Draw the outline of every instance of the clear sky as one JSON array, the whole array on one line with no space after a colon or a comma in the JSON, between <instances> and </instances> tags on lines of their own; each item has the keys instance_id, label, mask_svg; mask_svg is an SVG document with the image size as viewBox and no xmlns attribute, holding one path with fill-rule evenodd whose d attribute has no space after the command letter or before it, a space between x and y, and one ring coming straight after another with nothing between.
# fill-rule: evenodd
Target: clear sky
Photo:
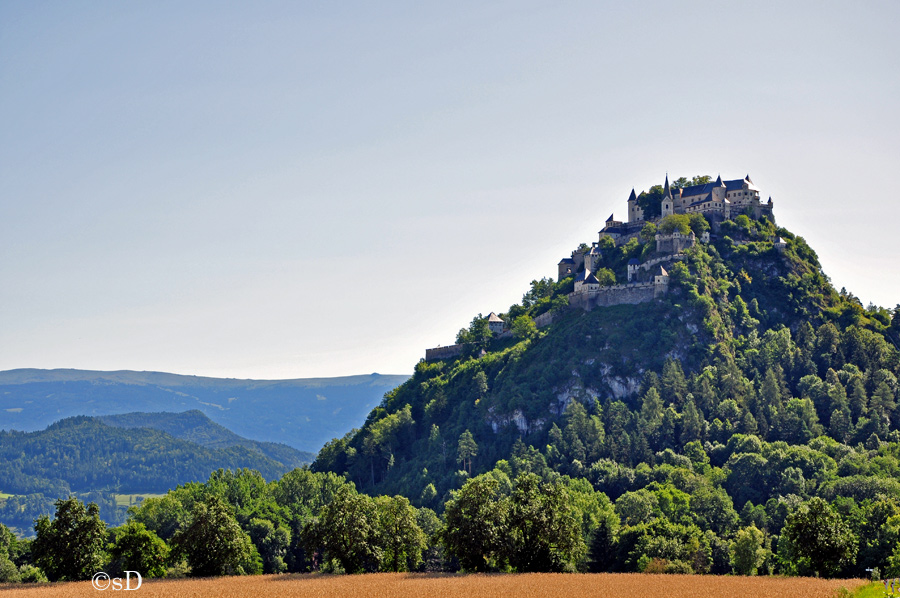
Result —
<instances>
[{"instance_id":1,"label":"clear sky","mask_svg":"<svg viewBox=\"0 0 900 598\"><path fill-rule=\"evenodd\" d=\"M154 370L227 377L280 378L410 372L427 347L449 343L475 313L507 310L538 276L555 276L556 263L582 241L592 242L611 211L624 220L627 194L680 175L750 176L774 201L777 220L812 244L833 282L868 302L891 307L900 302L898 251L900 151L900 2L489 2L92 2L0 2L0 370L20 367Z\"/></svg>"}]
</instances>

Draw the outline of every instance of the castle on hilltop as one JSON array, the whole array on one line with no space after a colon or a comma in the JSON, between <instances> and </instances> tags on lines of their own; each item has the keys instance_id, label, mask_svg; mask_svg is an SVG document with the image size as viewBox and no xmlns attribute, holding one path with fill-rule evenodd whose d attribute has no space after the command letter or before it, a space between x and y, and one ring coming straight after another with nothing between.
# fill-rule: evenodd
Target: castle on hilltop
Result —
<instances>
[{"instance_id":1,"label":"castle on hilltop","mask_svg":"<svg viewBox=\"0 0 900 598\"><path fill-rule=\"evenodd\" d=\"M568 306L589 311L596 307L647 302L666 295L669 289L669 275L664 265L685 259L681 252L699 243L710 243L712 236L708 230L698 238L693 231L685 233L676 229L671 232L658 231L655 235L655 254L643 255L652 258L643 262L633 257L627 264L627 282L609 283L610 276L607 270L605 285L597 276L604 252L638 237L648 223L657 224L668 216L701 214L715 232L721 223L741 215L757 220L765 218L774 223L772 197L763 203L758 189L748 175L742 179L723 181L720 175L715 181L691 186L670 185L667 174L657 212L652 204L659 195L658 186L650 195L643 192L638 196L633 188L627 201L629 221L621 222L610 215L599 235L598 241L587 247L583 245L558 263L558 282L574 276L573 290L568 296ZM426 350L426 361L456 356L462 352L462 344ZM504 322L492 312L489 321L490 331L502 336L511 335ZM547 312L534 319L539 328L551 324L553 317L552 312ZM772 245L781 253L786 244L776 236ZM645 211L660 215L647 216Z\"/></svg>"},{"instance_id":2,"label":"castle on hilltop","mask_svg":"<svg viewBox=\"0 0 900 598\"><path fill-rule=\"evenodd\" d=\"M765 217L774 222L772 197L764 204L760 198L760 191L754 184L748 174L744 179L723 181L720 175L714 182L697 185L673 188L666 177L660 203L660 218L675 214L703 214L711 223L730 219L744 213L755 220ZM626 237L622 242L637 234L646 222L658 220L657 218L645 218L645 211L640 204L640 198L644 193L637 195L633 188L627 201L628 209L628 223L615 220L612 214L601 232L616 240Z\"/></svg>"}]
</instances>

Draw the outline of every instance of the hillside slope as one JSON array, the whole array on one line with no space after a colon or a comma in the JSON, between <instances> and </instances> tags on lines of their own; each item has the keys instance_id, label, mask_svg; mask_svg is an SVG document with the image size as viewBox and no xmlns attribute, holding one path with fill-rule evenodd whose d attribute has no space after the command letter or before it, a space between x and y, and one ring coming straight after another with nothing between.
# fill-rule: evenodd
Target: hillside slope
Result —
<instances>
[{"instance_id":1,"label":"hillside slope","mask_svg":"<svg viewBox=\"0 0 900 598\"><path fill-rule=\"evenodd\" d=\"M290 468L300 467L311 463L316 456L312 453L300 451L283 444L250 440L242 437L222 426L215 423L198 410L192 410L181 413L130 413L97 417L97 419L110 426L129 429L136 428L147 428L162 431L176 438L197 444L205 448L218 449L239 446L255 451Z\"/></svg>"},{"instance_id":2,"label":"hillside slope","mask_svg":"<svg viewBox=\"0 0 900 598\"><path fill-rule=\"evenodd\" d=\"M629 522L656 520L694 525L720 564L711 569L727 570L727 554L715 556L718 539L733 538L739 525L755 525L777 538L789 507L817 495L851 512L862 513L881 499L900 505L900 392L900 308L865 307L851 294L834 290L807 242L782 228L744 216L715 225L711 242L690 248L669 269L669 294L652 302L584 310L566 308L565 294L572 291L572 279L533 281L531 290L502 316L515 324L516 338L500 339L478 336L485 326L479 317L459 337L470 342L460 357L419 363L413 378L387 395L360 430L327 444L312 469L343 473L373 495L402 493L417 504L438 509L466 479L486 471L502 478L530 470L548 479L561 474L585 479L615 502L624 526L617 538L643 533ZM622 283L628 260L656 258L652 234L620 246L606 245L599 265ZM537 331L529 321L549 309L555 312L553 324ZM638 567L626 557L605 559L627 569ZM669 512L675 499L691 504L690 510ZM781 250L773 244L777 235L786 241ZM875 562L861 553L858 563ZM857 515L853 526L870 516Z\"/></svg>"},{"instance_id":3,"label":"hillside slope","mask_svg":"<svg viewBox=\"0 0 900 598\"><path fill-rule=\"evenodd\" d=\"M285 464L275 460L255 449L237 445L221 448L208 448L194 442L178 439L165 432L148 428L127 428L111 426L96 418L80 416L62 420L39 432L0 431L0 487L4 492L22 495L40 493L50 497L62 497L71 492L91 492L146 493L163 492L179 484L207 479L211 471L220 468L236 469L245 467L255 469L268 479L275 479L303 462L295 457L295 463Z\"/></svg>"},{"instance_id":4,"label":"hillside slope","mask_svg":"<svg viewBox=\"0 0 900 598\"><path fill-rule=\"evenodd\" d=\"M201 411L213 421L246 438L286 444L303 451L316 452L327 440L361 424L368 412L380 402L384 394L406 380L408 376L372 375L326 378L265 381L206 378L151 372L111 372L21 369L0 372L0 429L31 431L40 430L60 419L78 415L95 416L139 412L180 412L195 409Z\"/></svg>"}]
</instances>

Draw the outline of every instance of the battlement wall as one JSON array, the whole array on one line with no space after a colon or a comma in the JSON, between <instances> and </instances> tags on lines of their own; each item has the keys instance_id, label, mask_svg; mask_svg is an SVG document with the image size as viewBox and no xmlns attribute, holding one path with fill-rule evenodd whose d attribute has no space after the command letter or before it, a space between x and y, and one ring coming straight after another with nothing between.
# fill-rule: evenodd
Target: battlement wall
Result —
<instances>
[{"instance_id":1,"label":"battlement wall","mask_svg":"<svg viewBox=\"0 0 900 598\"><path fill-rule=\"evenodd\" d=\"M425 360L428 361L451 358L461 355L464 345L462 344L455 344L449 346L426 349Z\"/></svg>"},{"instance_id":2,"label":"battlement wall","mask_svg":"<svg viewBox=\"0 0 900 598\"><path fill-rule=\"evenodd\" d=\"M569 295L569 303L570 307L583 309L589 311L597 307L609 306L625 304L636 304L651 301L668 292L668 285L651 282L643 282L628 284L619 284L607 287L602 287L598 290L584 293L573 293Z\"/></svg>"},{"instance_id":3,"label":"battlement wall","mask_svg":"<svg viewBox=\"0 0 900 598\"><path fill-rule=\"evenodd\" d=\"M647 271L653 266L661 263L673 261L680 261L684 259L684 256L675 254L677 255L668 255L652 259L640 264L639 268L643 270Z\"/></svg>"}]
</instances>

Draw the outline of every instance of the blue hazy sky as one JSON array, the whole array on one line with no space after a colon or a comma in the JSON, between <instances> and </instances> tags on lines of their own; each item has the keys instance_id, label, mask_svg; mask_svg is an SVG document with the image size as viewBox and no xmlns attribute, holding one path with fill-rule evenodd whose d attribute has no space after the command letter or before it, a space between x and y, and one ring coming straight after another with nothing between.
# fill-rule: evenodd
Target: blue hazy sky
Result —
<instances>
[{"instance_id":1,"label":"blue hazy sky","mask_svg":"<svg viewBox=\"0 0 900 598\"><path fill-rule=\"evenodd\" d=\"M158 370L212 376L275 378L409 372L428 346L448 344L475 313L506 310L535 277L555 276L556 263L579 243L593 241L611 211L624 219L626 195L671 177L705 174L751 178L774 202L778 222L811 242L833 282L869 302L891 307L900 302L898 260L900 109L900 3L894 2L356 2L4 2L0 3L0 370L20 367Z\"/></svg>"}]
</instances>

